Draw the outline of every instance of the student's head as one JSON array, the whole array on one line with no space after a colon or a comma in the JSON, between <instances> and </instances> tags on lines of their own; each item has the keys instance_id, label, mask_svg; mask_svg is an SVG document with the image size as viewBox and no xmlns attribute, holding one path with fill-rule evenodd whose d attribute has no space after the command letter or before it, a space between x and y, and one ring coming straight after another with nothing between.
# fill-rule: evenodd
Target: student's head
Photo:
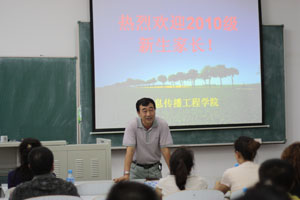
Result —
<instances>
[{"instance_id":1,"label":"student's head","mask_svg":"<svg viewBox=\"0 0 300 200\"><path fill-rule=\"evenodd\" d=\"M156 108L155 103L152 99L148 98L141 98L143 99L139 99L136 103L136 109L138 114L142 121L143 125L149 127L150 125L151 127L153 123L155 118L155 112Z\"/></svg>"},{"instance_id":2,"label":"student's head","mask_svg":"<svg viewBox=\"0 0 300 200\"><path fill-rule=\"evenodd\" d=\"M258 184L252 188L250 188L246 191L244 195L234 200L290 200L290 198L287 193L275 187L267 185Z\"/></svg>"},{"instance_id":3,"label":"student's head","mask_svg":"<svg viewBox=\"0 0 300 200\"><path fill-rule=\"evenodd\" d=\"M22 167L23 165L26 169L28 166L28 155L32 149L36 147L40 147L41 145L40 141L34 138L27 138L23 139L19 146L20 159L21 165Z\"/></svg>"},{"instance_id":4,"label":"student's head","mask_svg":"<svg viewBox=\"0 0 300 200\"><path fill-rule=\"evenodd\" d=\"M300 183L300 142L296 142L285 148L281 156L281 159L286 161L290 163L294 168L295 174L295 181L296 183Z\"/></svg>"},{"instance_id":5,"label":"student's head","mask_svg":"<svg viewBox=\"0 0 300 200\"><path fill-rule=\"evenodd\" d=\"M150 187L144 184L137 182L124 181L116 184L111 188L106 199L107 200L158 200L158 197L154 190Z\"/></svg>"},{"instance_id":6,"label":"student's head","mask_svg":"<svg viewBox=\"0 0 300 200\"><path fill-rule=\"evenodd\" d=\"M53 166L54 158L53 153L46 147L41 146L41 147L34 148L29 154L28 158L30 167L35 175L40 175L49 173L53 170Z\"/></svg>"},{"instance_id":7,"label":"student's head","mask_svg":"<svg viewBox=\"0 0 300 200\"><path fill-rule=\"evenodd\" d=\"M283 190L287 192L292 188L294 179L294 170L291 164L283 160L277 159L270 159L262 163L259 169L259 179L260 183L274 186L275 187L281 188Z\"/></svg>"},{"instance_id":8,"label":"student's head","mask_svg":"<svg viewBox=\"0 0 300 200\"><path fill-rule=\"evenodd\" d=\"M20 161L21 165L16 169L20 174L22 182L31 180L33 178L33 174L31 170L28 166L29 162L28 161L28 155L32 149L42 146L39 140L32 138L26 138L24 139L23 139L19 146Z\"/></svg>"},{"instance_id":9,"label":"student's head","mask_svg":"<svg viewBox=\"0 0 300 200\"><path fill-rule=\"evenodd\" d=\"M170 170L171 174L175 176L176 184L180 190L185 190L185 185L187 180L187 176L189 175L194 164L194 156L192 151L187 149L183 147L176 149L172 154L170 160Z\"/></svg>"},{"instance_id":10,"label":"student's head","mask_svg":"<svg viewBox=\"0 0 300 200\"><path fill-rule=\"evenodd\" d=\"M252 138L245 136L240 136L235 142L234 144L235 152L243 157L244 160L249 161L253 161L256 155L257 151L260 146L260 143L256 141Z\"/></svg>"}]
</instances>

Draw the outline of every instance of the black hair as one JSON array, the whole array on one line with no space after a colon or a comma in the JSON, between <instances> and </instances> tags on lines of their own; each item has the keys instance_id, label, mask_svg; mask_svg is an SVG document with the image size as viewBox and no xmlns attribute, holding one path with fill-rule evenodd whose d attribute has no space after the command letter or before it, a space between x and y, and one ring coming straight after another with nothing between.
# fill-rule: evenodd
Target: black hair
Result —
<instances>
[{"instance_id":1,"label":"black hair","mask_svg":"<svg viewBox=\"0 0 300 200\"><path fill-rule=\"evenodd\" d=\"M22 181L23 182L32 180L33 176L32 170L28 167L29 162L28 161L28 155L31 151L33 149L41 146L41 144L39 140L34 138L26 138L24 139L23 139L19 146L20 161L21 165L20 166L16 168L16 172L15 175L19 173Z\"/></svg>"},{"instance_id":2,"label":"black hair","mask_svg":"<svg viewBox=\"0 0 300 200\"><path fill-rule=\"evenodd\" d=\"M144 184L137 182L125 181L115 184L110 190L110 191L107 196L106 200L159 200L158 196L152 188Z\"/></svg>"},{"instance_id":3,"label":"black hair","mask_svg":"<svg viewBox=\"0 0 300 200\"><path fill-rule=\"evenodd\" d=\"M269 184L281 188L287 192L290 190L293 185L294 181L294 169L292 165L286 161L278 159L271 159L262 163L259 169L259 178L261 183L264 184Z\"/></svg>"},{"instance_id":4,"label":"black hair","mask_svg":"<svg viewBox=\"0 0 300 200\"><path fill-rule=\"evenodd\" d=\"M187 179L188 175L189 175L192 168L194 164L194 157L193 152L183 147L176 149L172 154L170 160L170 171L172 175L175 175L176 184L180 190L185 190L185 186Z\"/></svg>"},{"instance_id":5,"label":"black hair","mask_svg":"<svg viewBox=\"0 0 300 200\"><path fill-rule=\"evenodd\" d=\"M245 136L241 136L235 141L234 145L235 151L239 152L242 156L243 156L244 160L253 161L260 146L260 143L256 141L252 138Z\"/></svg>"},{"instance_id":6,"label":"black hair","mask_svg":"<svg viewBox=\"0 0 300 200\"><path fill-rule=\"evenodd\" d=\"M40 175L50 173L53 168L53 164L54 158L53 153L46 147L41 146L41 147L34 148L29 154L28 158L30 166L35 176L36 175Z\"/></svg>"},{"instance_id":7,"label":"black hair","mask_svg":"<svg viewBox=\"0 0 300 200\"><path fill-rule=\"evenodd\" d=\"M291 200L288 194L280 189L273 186L268 185L264 185L259 183L253 187L248 189L245 193L245 194L233 200Z\"/></svg>"},{"instance_id":8,"label":"black hair","mask_svg":"<svg viewBox=\"0 0 300 200\"><path fill-rule=\"evenodd\" d=\"M143 98L139 99L136 103L136 109L138 113L140 110L140 105L144 106L148 106L151 102L153 105L155 110L156 108L156 106L154 100L150 98Z\"/></svg>"}]
</instances>

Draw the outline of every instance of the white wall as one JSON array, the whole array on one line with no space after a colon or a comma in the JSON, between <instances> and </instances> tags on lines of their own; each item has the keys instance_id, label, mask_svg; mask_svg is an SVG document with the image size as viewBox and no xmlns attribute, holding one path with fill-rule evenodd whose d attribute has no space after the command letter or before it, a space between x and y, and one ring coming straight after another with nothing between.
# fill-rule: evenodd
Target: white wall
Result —
<instances>
[{"instance_id":1,"label":"white wall","mask_svg":"<svg viewBox=\"0 0 300 200\"><path fill-rule=\"evenodd\" d=\"M77 21L89 21L89 0L28 0L24 1L16 0L0 0L0 56L32 56L36 57L41 55L49 57L75 57L78 49L77 46L78 30Z\"/></svg>"},{"instance_id":2,"label":"white wall","mask_svg":"<svg viewBox=\"0 0 300 200\"><path fill-rule=\"evenodd\" d=\"M71 57L77 56L78 46L77 21L89 21L89 0L28 0L24 1L16 0L0 0L0 56L48 56ZM271 25L284 24L285 77L286 83L285 89L286 113L286 124L287 144L267 145L263 145L259 151L256 161L260 163L269 158L278 157L284 148L289 144L295 141L300 141L300 135L298 132L300 128L300 105L297 103L300 98L300 93L298 87L300 80L298 76L300 73L300 58L299 54L300 50L300 15L298 11L300 10L300 0L261 0L262 10L262 20L264 25ZM232 146L224 147L194 147L195 157L196 163L195 172L207 177L220 177L225 169L231 167L235 163ZM122 176L123 168L124 150L114 150L112 153L112 177ZM166 166L164 165L163 175L167 174Z\"/></svg>"}]
</instances>

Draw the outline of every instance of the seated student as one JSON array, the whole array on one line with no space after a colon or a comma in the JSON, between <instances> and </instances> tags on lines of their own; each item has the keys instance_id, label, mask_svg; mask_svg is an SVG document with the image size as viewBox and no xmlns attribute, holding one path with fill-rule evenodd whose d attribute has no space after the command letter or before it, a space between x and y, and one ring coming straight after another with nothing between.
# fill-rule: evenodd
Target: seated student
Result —
<instances>
[{"instance_id":1,"label":"seated student","mask_svg":"<svg viewBox=\"0 0 300 200\"><path fill-rule=\"evenodd\" d=\"M187 149L182 147L175 150L170 159L170 175L164 178L160 179L156 186L156 190L160 197L162 195L167 195L184 190L194 190L207 189L207 183L199 176L194 176L190 175L191 170L194 165L194 157L193 152Z\"/></svg>"},{"instance_id":2,"label":"seated student","mask_svg":"<svg viewBox=\"0 0 300 200\"><path fill-rule=\"evenodd\" d=\"M159 199L157 195L154 190L150 187L144 184L137 182L124 181L118 183L113 186L107 196L106 200L157 200Z\"/></svg>"},{"instance_id":3,"label":"seated student","mask_svg":"<svg viewBox=\"0 0 300 200\"><path fill-rule=\"evenodd\" d=\"M33 174L31 170L28 166L28 160L27 158L29 153L33 148L41 146L41 144L39 140L32 138L27 138L23 139L19 146L19 150L20 160L21 165L14 170L9 172L8 177L8 188L16 187L18 185L23 182L29 181L33 178Z\"/></svg>"},{"instance_id":4,"label":"seated student","mask_svg":"<svg viewBox=\"0 0 300 200\"><path fill-rule=\"evenodd\" d=\"M259 169L259 180L261 184L270 185L277 188L281 189L284 193L288 193L291 189L294 183L294 175L295 175L293 166L286 161L278 159L271 159L262 163ZM291 199L300 199L295 196L291 195Z\"/></svg>"},{"instance_id":5,"label":"seated student","mask_svg":"<svg viewBox=\"0 0 300 200\"><path fill-rule=\"evenodd\" d=\"M288 194L277 188L273 186L261 184L258 184L253 187L248 189L247 190L244 195L232 200L291 200Z\"/></svg>"},{"instance_id":6,"label":"seated student","mask_svg":"<svg viewBox=\"0 0 300 200\"><path fill-rule=\"evenodd\" d=\"M281 156L281 159L286 161L290 163L294 168L295 174L294 179L294 183L293 187L290 192L293 195L295 195L299 197L300 199L300 142L296 142L286 147Z\"/></svg>"},{"instance_id":7,"label":"seated student","mask_svg":"<svg viewBox=\"0 0 300 200\"><path fill-rule=\"evenodd\" d=\"M258 173L259 165L255 164L253 161L256 155L257 151L261 144L257 142L252 138L245 136L241 136L234 142L235 153L235 157L239 165L236 167L231 168L226 170L223 175L220 182L216 182L215 189L222 191L225 195L230 189L232 193L233 192L247 188L254 185L258 182Z\"/></svg>"},{"instance_id":8,"label":"seated student","mask_svg":"<svg viewBox=\"0 0 300 200\"><path fill-rule=\"evenodd\" d=\"M56 177L51 173L53 170L54 158L52 152L48 148L44 147L37 147L32 150L29 154L28 158L30 167L33 171L34 177L31 181L25 182L17 186L10 197L11 200L19 200L24 199L41 196L52 195L64 195L79 196L76 187L71 183Z\"/></svg>"}]
</instances>

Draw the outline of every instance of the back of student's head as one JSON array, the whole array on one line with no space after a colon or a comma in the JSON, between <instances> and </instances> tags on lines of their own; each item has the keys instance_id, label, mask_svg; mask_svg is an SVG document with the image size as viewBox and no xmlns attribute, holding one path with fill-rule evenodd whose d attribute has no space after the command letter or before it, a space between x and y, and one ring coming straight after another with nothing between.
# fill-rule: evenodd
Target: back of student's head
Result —
<instances>
[{"instance_id":1,"label":"back of student's head","mask_svg":"<svg viewBox=\"0 0 300 200\"><path fill-rule=\"evenodd\" d=\"M300 184L300 142L296 142L286 147L281 156L281 159L286 161L290 163L294 168L295 174L295 182L298 184Z\"/></svg>"},{"instance_id":2,"label":"back of student's head","mask_svg":"<svg viewBox=\"0 0 300 200\"><path fill-rule=\"evenodd\" d=\"M245 136L241 136L235 141L234 145L235 151L239 152L243 157L244 159L249 161L253 161L260 146L260 143L256 141L252 138Z\"/></svg>"},{"instance_id":3,"label":"back of student's head","mask_svg":"<svg viewBox=\"0 0 300 200\"><path fill-rule=\"evenodd\" d=\"M41 147L34 148L29 154L28 158L30 167L35 175L39 175L46 174L51 172L53 168L53 164L54 158L53 153L46 147L41 146Z\"/></svg>"},{"instance_id":4,"label":"back of student's head","mask_svg":"<svg viewBox=\"0 0 300 200\"><path fill-rule=\"evenodd\" d=\"M41 145L40 141L34 138L26 138L24 139L23 139L19 146L20 162L21 163L20 167L17 168L17 171L20 171L21 177L23 181L27 181L32 179L33 175L32 176L32 172L28 167L29 162L28 161L28 155L31 151L33 149L37 147L40 147Z\"/></svg>"},{"instance_id":5,"label":"back of student's head","mask_svg":"<svg viewBox=\"0 0 300 200\"><path fill-rule=\"evenodd\" d=\"M176 149L172 154L170 160L170 170L171 174L175 176L176 184L180 190L185 190L185 186L187 179L188 175L189 175L194 164L194 155L192 151L187 149L183 147Z\"/></svg>"},{"instance_id":6,"label":"back of student's head","mask_svg":"<svg viewBox=\"0 0 300 200\"><path fill-rule=\"evenodd\" d=\"M232 199L235 200L290 200L290 198L287 193L273 186L260 184L258 184L252 188L250 188L246 191L244 195L236 199Z\"/></svg>"},{"instance_id":7,"label":"back of student's head","mask_svg":"<svg viewBox=\"0 0 300 200\"><path fill-rule=\"evenodd\" d=\"M137 182L124 181L116 184L111 188L106 199L107 200L158 200L158 197L154 190L150 187L144 184Z\"/></svg>"},{"instance_id":8,"label":"back of student's head","mask_svg":"<svg viewBox=\"0 0 300 200\"><path fill-rule=\"evenodd\" d=\"M270 185L274 185L272 186L280 188L283 190L287 192L290 190L293 184L294 178L294 170L291 164L283 160L277 159L271 159L262 163L259 169L259 179L260 183Z\"/></svg>"}]
</instances>

